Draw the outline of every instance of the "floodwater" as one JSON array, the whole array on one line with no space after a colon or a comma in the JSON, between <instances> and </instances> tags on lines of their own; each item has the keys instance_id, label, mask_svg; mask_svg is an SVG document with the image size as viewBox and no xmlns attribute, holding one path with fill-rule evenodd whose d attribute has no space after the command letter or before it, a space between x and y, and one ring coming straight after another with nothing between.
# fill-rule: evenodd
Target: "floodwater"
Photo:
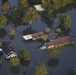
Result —
<instances>
[{"instance_id":1,"label":"floodwater","mask_svg":"<svg viewBox=\"0 0 76 75\"><path fill-rule=\"evenodd\" d=\"M44 63L48 69L48 75L68 75L68 71L70 68L74 68L74 67L76 68L76 22L75 24L76 20L76 10L74 9L70 10L67 10L65 13L65 15L68 15L68 13L71 17L71 27L69 35L71 36L72 41L74 41L75 43L73 47L69 47L61 50L59 56L55 58L49 57L46 51L39 51L37 48L43 43L35 41L33 42L28 42L26 43L22 37L24 33L25 34L29 29L29 32L37 32L42 31L46 28L48 27L48 23L47 23L41 20L43 19L39 16L39 21L37 22L33 22L31 26L31 29L29 24L27 25L20 25L14 26L11 22L7 25L4 28L3 26L3 30L2 33L0 29L0 33L2 36L0 39L1 43L3 41L10 40L13 46L15 47L17 53L20 50L27 49L29 51L31 58L30 63L27 64L29 64L26 68L26 70L24 70L23 66L19 65L19 66L15 68L14 69L11 65L7 60L5 60L4 56L1 56L2 64L1 66L0 64L0 75L33 75L32 72L32 71L38 63ZM8 34L10 26L8 25L10 25L14 27L16 32L15 33L14 37L11 41ZM58 23L53 21L53 23L50 22L50 26L51 24L50 28L53 33L54 31L54 30L58 25ZM17 0L8 0L10 3L12 7L17 4ZM2 35L3 34L5 35Z\"/></svg>"}]
</instances>

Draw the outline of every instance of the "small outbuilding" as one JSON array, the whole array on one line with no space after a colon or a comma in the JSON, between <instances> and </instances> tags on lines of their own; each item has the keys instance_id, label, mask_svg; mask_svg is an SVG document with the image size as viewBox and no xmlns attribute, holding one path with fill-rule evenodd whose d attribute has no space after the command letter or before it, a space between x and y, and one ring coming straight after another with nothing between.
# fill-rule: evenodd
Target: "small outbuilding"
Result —
<instances>
[{"instance_id":1,"label":"small outbuilding","mask_svg":"<svg viewBox=\"0 0 76 75\"><path fill-rule=\"evenodd\" d=\"M37 4L39 5L33 5L34 9L35 7L37 11L44 11L45 9L41 7L41 4Z\"/></svg>"}]
</instances>

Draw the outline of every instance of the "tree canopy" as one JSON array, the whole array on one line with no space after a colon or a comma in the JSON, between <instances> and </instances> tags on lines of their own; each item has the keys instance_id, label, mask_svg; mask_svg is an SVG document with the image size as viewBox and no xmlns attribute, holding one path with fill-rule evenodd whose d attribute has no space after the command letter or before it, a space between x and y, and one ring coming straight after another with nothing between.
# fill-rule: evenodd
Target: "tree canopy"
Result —
<instances>
[{"instance_id":1,"label":"tree canopy","mask_svg":"<svg viewBox=\"0 0 76 75\"><path fill-rule=\"evenodd\" d=\"M25 61L29 61L30 59L30 55L27 50L20 50L19 53L19 58L25 60Z\"/></svg>"},{"instance_id":2,"label":"tree canopy","mask_svg":"<svg viewBox=\"0 0 76 75\"><path fill-rule=\"evenodd\" d=\"M5 13L9 12L10 8L11 8L9 2L8 1L6 2L2 5L2 11Z\"/></svg>"},{"instance_id":3,"label":"tree canopy","mask_svg":"<svg viewBox=\"0 0 76 75\"><path fill-rule=\"evenodd\" d=\"M10 62L12 66L16 66L19 65L20 61L20 59L16 57L17 58L10 58Z\"/></svg>"},{"instance_id":4,"label":"tree canopy","mask_svg":"<svg viewBox=\"0 0 76 75\"><path fill-rule=\"evenodd\" d=\"M67 28L65 29L70 28L71 20L70 15L67 15L64 19L64 27Z\"/></svg>"},{"instance_id":5,"label":"tree canopy","mask_svg":"<svg viewBox=\"0 0 76 75\"><path fill-rule=\"evenodd\" d=\"M3 14L1 17L0 15L0 27L1 27L5 26L8 20L7 19Z\"/></svg>"},{"instance_id":6,"label":"tree canopy","mask_svg":"<svg viewBox=\"0 0 76 75\"><path fill-rule=\"evenodd\" d=\"M43 63L39 64L38 64L33 71L33 74L36 75L44 75L48 74L48 71L46 67Z\"/></svg>"},{"instance_id":7,"label":"tree canopy","mask_svg":"<svg viewBox=\"0 0 76 75\"><path fill-rule=\"evenodd\" d=\"M34 8L30 7L27 11L27 13L26 11L22 19L22 23L27 23L25 22L29 21L31 25L32 21L37 20L38 19L37 12Z\"/></svg>"}]
</instances>

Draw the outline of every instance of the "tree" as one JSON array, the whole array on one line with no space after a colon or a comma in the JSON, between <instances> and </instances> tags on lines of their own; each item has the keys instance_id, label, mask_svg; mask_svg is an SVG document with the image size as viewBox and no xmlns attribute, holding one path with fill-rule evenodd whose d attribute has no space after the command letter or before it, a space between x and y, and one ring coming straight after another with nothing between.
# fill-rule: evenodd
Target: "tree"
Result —
<instances>
[{"instance_id":1,"label":"tree","mask_svg":"<svg viewBox=\"0 0 76 75\"><path fill-rule=\"evenodd\" d=\"M48 74L48 72L46 66L42 63L40 64L38 64L33 71L33 74L36 75L44 75Z\"/></svg>"},{"instance_id":2,"label":"tree","mask_svg":"<svg viewBox=\"0 0 76 75\"><path fill-rule=\"evenodd\" d=\"M76 68L72 68L74 69L70 69L68 73L70 75L76 75Z\"/></svg>"},{"instance_id":3,"label":"tree","mask_svg":"<svg viewBox=\"0 0 76 75\"><path fill-rule=\"evenodd\" d=\"M10 35L14 35L15 34L15 30L12 28L10 28L9 33Z\"/></svg>"},{"instance_id":4,"label":"tree","mask_svg":"<svg viewBox=\"0 0 76 75\"><path fill-rule=\"evenodd\" d=\"M57 33L61 33L61 29L59 28L57 28L56 31Z\"/></svg>"},{"instance_id":5,"label":"tree","mask_svg":"<svg viewBox=\"0 0 76 75\"><path fill-rule=\"evenodd\" d=\"M19 51L20 55L19 53L19 58L25 60L25 61L29 61L30 59L30 55L27 50L21 50Z\"/></svg>"},{"instance_id":6,"label":"tree","mask_svg":"<svg viewBox=\"0 0 76 75\"><path fill-rule=\"evenodd\" d=\"M56 11L57 10L62 7L62 0L52 0L53 2L53 7Z\"/></svg>"},{"instance_id":7,"label":"tree","mask_svg":"<svg viewBox=\"0 0 76 75\"><path fill-rule=\"evenodd\" d=\"M0 64L1 66L2 62L0 59Z\"/></svg>"},{"instance_id":8,"label":"tree","mask_svg":"<svg viewBox=\"0 0 76 75\"><path fill-rule=\"evenodd\" d=\"M13 65L11 66L15 66L19 65L20 61L20 59L16 57L17 58L10 58L10 63Z\"/></svg>"},{"instance_id":9,"label":"tree","mask_svg":"<svg viewBox=\"0 0 76 75\"><path fill-rule=\"evenodd\" d=\"M3 15L1 16L0 17L0 27L1 27L5 26L7 22L7 18Z\"/></svg>"},{"instance_id":10,"label":"tree","mask_svg":"<svg viewBox=\"0 0 76 75\"><path fill-rule=\"evenodd\" d=\"M48 52L49 56L56 57L58 56L60 52L59 49L51 49L53 50L49 49L48 48Z\"/></svg>"},{"instance_id":11,"label":"tree","mask_svg":"<svg viewBox=\"0 0 76 75\"><path fill-rule=\"evenodd\" d=\"M64 26L66 29L70 28L71 20L70 15L67 15L64 19Z\"/></svg>"},{"instance_id":12,"label":"tree","mask_svg":"<svg viewBox=\"0 0 76 75\"><path fill-rule=\"evenodd\" d=\"M4 13L8 13L10 9L10 5L8 1L6 2L2 5L2 10Z\"/></svg>"},{"instance_id":13,"label":"tree","mask_svg":"<svg viewBox=\"0 0 76 75\"><path fill-rule=\"evenodd\" d=\"M30 21L30 25L34 20L38 20L37 12L34 8L30 7L24 15L22 19L22 23L27 23L25 22Z\"/></svg>"}]
</instances>

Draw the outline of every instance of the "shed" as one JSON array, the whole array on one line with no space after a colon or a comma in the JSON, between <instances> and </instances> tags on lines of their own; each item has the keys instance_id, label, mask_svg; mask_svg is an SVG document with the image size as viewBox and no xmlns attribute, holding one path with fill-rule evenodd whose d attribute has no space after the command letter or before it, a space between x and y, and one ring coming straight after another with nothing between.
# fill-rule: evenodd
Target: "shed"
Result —
<instances>
[{"instance_id":1,"label":"shed","mask_svg":"<svg viewBox=\"0 0 76 75\"><path fill-rule=\"evenodd\" d=\"M37 4L39 5L33 5L34 8L36 8L36 10L40 11L44 11L45 9L41 7L41 4Z\"/></svg>"}]
</instances>

